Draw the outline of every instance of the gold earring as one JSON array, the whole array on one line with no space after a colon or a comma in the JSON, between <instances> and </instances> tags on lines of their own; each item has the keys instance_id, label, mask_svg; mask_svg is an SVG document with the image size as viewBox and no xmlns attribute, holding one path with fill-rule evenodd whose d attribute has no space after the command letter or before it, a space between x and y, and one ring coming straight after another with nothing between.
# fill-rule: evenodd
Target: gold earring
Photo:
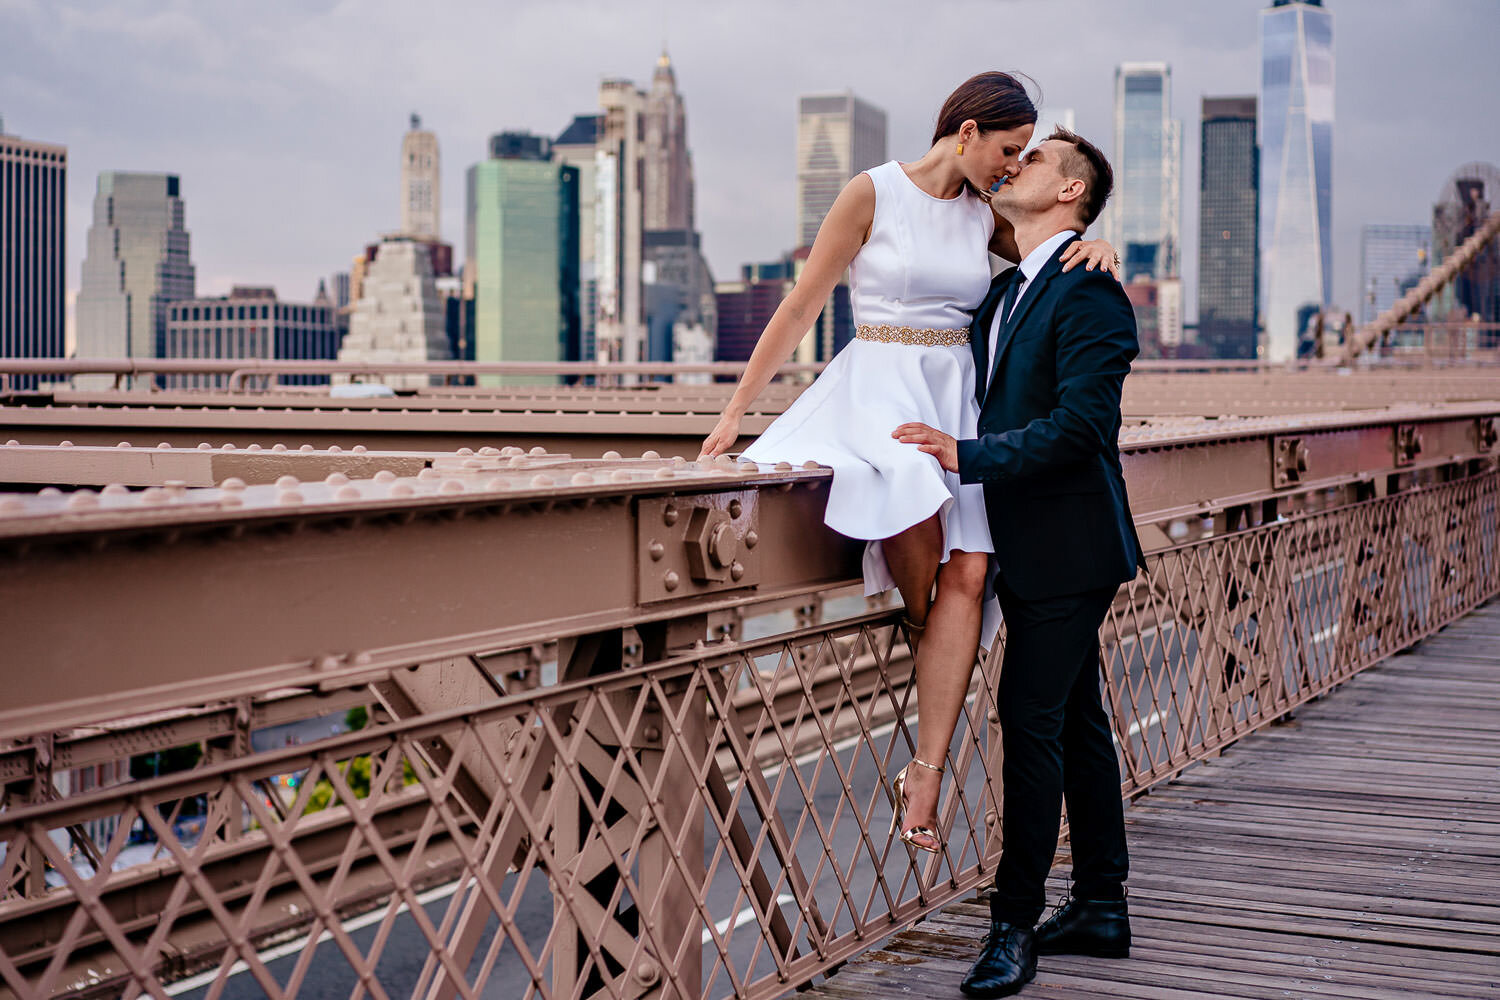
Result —
<instances>
[{"instance_id":1,"label":"gold earring","mask_svg":"<svg viewBox=\"0 0 1500 1000\"><path fill-rule=\"evenodd\" d=\"M962 156L964 149L964 145L961 141L957 146L956 152L958 156Z\"/></svg>"}]
</instances>

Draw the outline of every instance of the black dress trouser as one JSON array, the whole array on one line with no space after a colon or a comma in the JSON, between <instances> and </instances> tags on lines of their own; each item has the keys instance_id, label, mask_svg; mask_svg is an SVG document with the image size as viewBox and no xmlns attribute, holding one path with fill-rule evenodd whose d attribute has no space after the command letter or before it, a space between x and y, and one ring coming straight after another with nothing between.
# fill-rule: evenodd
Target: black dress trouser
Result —
<instances>
[{"instance_id":1,"label":"black dress trouser","mask_svg":"<svg viewBox=\"0 0 1500 1000\"><path fill-rule=\"evenodd\" d=\"M1045 905L1045 882L1057 846L1064 796L1069 814L1075 896L1088 899L1120 899L1128 872L1119 764L1100 694L1098 630L1118 588L1033 600L1016 596L1000 574L995 584L1008 632L997 696L1003 747L1003 848L990 905L995 919L1028 926L1037 922Z\"/></svg>"}]
</instances>

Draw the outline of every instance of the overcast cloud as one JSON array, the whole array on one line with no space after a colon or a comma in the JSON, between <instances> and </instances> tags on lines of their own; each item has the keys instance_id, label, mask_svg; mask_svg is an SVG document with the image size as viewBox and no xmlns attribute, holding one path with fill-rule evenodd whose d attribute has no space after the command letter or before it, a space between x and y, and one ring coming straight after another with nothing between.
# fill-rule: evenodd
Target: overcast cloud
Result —
<instances>
[{"instance_id":1,"label":"overcast cloud","mask_svg":"<svg viewBox=\"0 0 1500 1000\"><path fill-rule=\"evenodd\" d=\"M1038 80L1047 106L1076 108L1078 130L1111 148L1113 72L1120 61L1165 60L1172 65L1174 114L1184 121L1183 257L1190 312L1195 312L1199 103L1201 96L1256 93L1260 0L866 0L862 2L678 2L323 0L0 0L0 110L8 132L69 146L69 285L76 288L97 173L107 169L170 171L181 175L200 294L223 294L232 282L273 284L284 297L310 298L319 276L344 268L363 243L398 224L398 149L409 112L418 111L442 143L444 235L462 247L464 169L483 157L488 134L517 127L555 136L576 113L592 111L600 78L622 76L646 84L663 43L669 48L687 106L697 185L698 224L716 277L733 278L742 262L775 258L793 242L795 100L802 93L849 88L889 112L891 156L908 160L924 153L938 105L955 84L980 69L1020 69ZM1326 0L1335 18L1337 93L1334 160L1335 298L1352 308L1358 285L1360 225L1373 222L1424 223L1443 179L1465 161L1500 162L1500 64L1492 49L1500 28L1498 0Z\"/></svg>"}]
</instances>

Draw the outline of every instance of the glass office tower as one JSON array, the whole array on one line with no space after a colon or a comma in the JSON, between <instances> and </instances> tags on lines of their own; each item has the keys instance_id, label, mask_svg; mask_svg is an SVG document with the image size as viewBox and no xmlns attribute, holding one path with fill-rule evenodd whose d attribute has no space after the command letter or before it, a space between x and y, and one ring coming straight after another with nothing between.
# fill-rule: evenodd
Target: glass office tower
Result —
<instances>
[{"instance_id":1,"label":"glass office tower","mask_svg":"<svg viewBox=\"0 0 1500 1000\"><path fill-rule=\"evenodd\" d=\"M539 151L489 159L468 168L467 180L466 256L474 275L474 329L475 359L481 361L559 361L579 359L578 301L578 169Z\"/></svg>"},{"instance_id":2,"label":"glass office tower","mask_svg":"<svg viewBox=\"0 0 1500 1000\"><path fill-rule=\"evenodd\" d=\"M1206 97L1202 99L1199 222L1198 340L1213 358L1255 359L1257 350L1257 274L1258 270L1257 235L1258 168L1256 137L1257 110L1255 97Z\"/></svg>"},{"instance_id":3,"label":"glass office tower","mask_svg":"<svg viewBox=\"0 0 1500 1000\"><path fill-rule=\"evenodd\" d=\"M1124 63L1116 70L1115 121L1115 165L1117 183L1110 228L1111 241L1120 249L1127 282L1140 278L1152 280L1178 275L1180 179L1180 123L1171 118L1171 74L1168 64L1158 63Z\"/></svg>"},{"instance_id":4,"label":"glass office tower","mask_svg":"<svg viewBox=\"0 0 1500 1000\"><path fill-rule=\"evenodd\" d=\"M1296 358L1301 332L1299 319L1329 305L1331 285L1331 159L1334 112L1334 62L1331 14L1322 8L1322 0L1277 0L1261 13L1261 162L1260 243L1262 258L1261 284L1267 360L1280 361Z\"/></svg>"}]
</instances>

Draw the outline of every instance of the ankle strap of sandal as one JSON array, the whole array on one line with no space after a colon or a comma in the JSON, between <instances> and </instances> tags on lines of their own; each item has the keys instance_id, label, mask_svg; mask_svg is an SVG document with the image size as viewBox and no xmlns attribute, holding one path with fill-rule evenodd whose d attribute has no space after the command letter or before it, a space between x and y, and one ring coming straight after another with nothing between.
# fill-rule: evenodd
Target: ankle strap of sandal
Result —
<instances>
[{"instance_id":1,"label":"ankle strap of sandal","mask_svg":"<svg viewBox=\"0 0 1500 1000\"><path fill-rule=\"evenodd\" d=\"M942 774L945 772L945 767L933 764L916 757L912 757L910 762Z\"/></svg>"}]
</instances>

